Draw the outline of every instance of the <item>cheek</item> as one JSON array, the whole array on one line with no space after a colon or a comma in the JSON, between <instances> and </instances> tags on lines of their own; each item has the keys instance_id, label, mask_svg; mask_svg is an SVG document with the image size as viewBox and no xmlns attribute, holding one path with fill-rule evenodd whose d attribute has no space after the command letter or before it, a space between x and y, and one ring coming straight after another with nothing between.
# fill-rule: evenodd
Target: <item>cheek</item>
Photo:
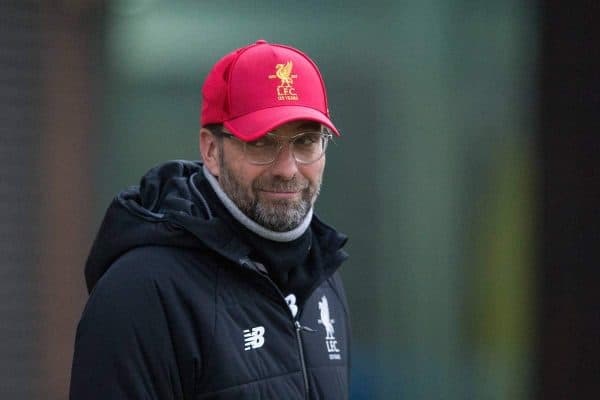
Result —
<instances>
[{"instance_id":1,"label":"cheek","mask_svg":"<svg viewBox=\"0 0 600 400\"><path fill-rule=\"evenodd\" d=\"M243 186L245 188L251 188L252 185L257 176L263 171L252 164L245 162L243 154L239 152L237 148L229 146L230 147L225 147L224 158L225 167L228 169L230 175L232 175L239 186Z\"/></svg>"},{"instance_id":2,"label":"cheek","mask_svg":"<svg viewBox=\"0 0 600 400\"><path fill-rule=\"evenodd\" d=\"M310 181L312 185L318 184L321 181L324 169L325 163L325 159L323 158L317 162L309 165L304 165L299 168L299 170L304 177Z\"/></svg>"},{"instance_id":3,"label":"cheek","mask_svg":"<svg viewBox=\"0 0 600 400\"><path fill-rule=\"evenodd\" d=\"M254 191L253 188L256 182L264 171L263 170L252 165L250 165L246 164L241 164L236 168L235 172L238 182L252 195Z\"/></svg>"}]
</instances>

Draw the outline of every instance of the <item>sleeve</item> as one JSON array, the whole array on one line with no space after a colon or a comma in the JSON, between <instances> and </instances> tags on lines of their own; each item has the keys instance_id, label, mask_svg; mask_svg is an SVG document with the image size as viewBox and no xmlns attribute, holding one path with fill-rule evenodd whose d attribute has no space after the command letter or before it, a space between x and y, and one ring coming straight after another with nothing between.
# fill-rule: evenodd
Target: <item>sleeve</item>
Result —
<instances>
[{"instance_id":1,"label":"sleeve","mask_svg":"<svg viewBox=\"0 0 600 400\"><path fill-rule=\"evenodd\" d=\"M90 400L101 399L162 400L183 398L181 380L172 342L166 311L162 303L157 278L148 275L149 268L143 268L149 261L134 257L124 257L115 263L95 287L84 310L77 329L71 378L70 400Z\"/></svg>"}]
</instances>

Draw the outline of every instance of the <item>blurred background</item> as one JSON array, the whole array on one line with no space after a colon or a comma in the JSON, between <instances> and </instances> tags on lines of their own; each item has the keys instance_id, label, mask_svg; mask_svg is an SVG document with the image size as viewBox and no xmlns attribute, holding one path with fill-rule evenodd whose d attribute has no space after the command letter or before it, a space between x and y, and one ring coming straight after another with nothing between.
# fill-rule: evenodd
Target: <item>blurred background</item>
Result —
<instances>
[{"instance_id":1,"label":"blurred background","mask_svg":"<svg viewBox=\"0 0 600 400\"><path fill-rule=\"evenodd\" d=\"M519 0L287 1L98 0L0 1L0 399L66 399L76 326L87 299L82 268L104 211L113 196L156 164L171 159L198 159L200 88L209 69L222 55L260 39L292 45L308 53L319 65L328 88L331 114L344 135L330 147L323 192L316 210L326 220L350 236L350 258L341 271L352 308L354 333L352 399L587 399L600 392L600 320L598 286L599 169L600 85L598 1L574 2Z\"/></svg>"}]
</instances>

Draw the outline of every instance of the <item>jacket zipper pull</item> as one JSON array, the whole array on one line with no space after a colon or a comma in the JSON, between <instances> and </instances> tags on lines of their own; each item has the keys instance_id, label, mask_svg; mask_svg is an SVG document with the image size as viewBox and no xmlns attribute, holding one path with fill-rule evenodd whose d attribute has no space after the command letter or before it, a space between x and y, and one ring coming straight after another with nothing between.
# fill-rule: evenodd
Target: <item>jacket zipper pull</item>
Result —
<instances>
[{"instance_id":1,"label":"jacket zipper pull","mask_svg":"<svg viewBox=\"0 0 600 400\"><path fill-rule=\"evenodd\" d=\"M295 323L296 328L298 331L315 332L315 330L307 326L304 326L300 324L300 322L296 320Z\"/></svg>"}]
</instances>

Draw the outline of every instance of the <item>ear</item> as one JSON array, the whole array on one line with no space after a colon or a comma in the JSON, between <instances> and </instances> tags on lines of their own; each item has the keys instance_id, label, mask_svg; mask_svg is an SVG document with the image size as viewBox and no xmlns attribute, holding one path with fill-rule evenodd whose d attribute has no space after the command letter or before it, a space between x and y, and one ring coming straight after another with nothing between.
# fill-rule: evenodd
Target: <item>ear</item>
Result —
<instances>
[{"instance_id":1,"label":"ear","mask_svg":"<svg viewBox=\"0 0 600 400\"><path fill-rule=\"evenodd\" d=\"M218 140L213 133L209 130L205 128L201 128L199 135L200 137L200 151L205 167L210 171L212 175L218 177L220 172L219 167L219 149Z\"/></svg>"}]
</instances>

